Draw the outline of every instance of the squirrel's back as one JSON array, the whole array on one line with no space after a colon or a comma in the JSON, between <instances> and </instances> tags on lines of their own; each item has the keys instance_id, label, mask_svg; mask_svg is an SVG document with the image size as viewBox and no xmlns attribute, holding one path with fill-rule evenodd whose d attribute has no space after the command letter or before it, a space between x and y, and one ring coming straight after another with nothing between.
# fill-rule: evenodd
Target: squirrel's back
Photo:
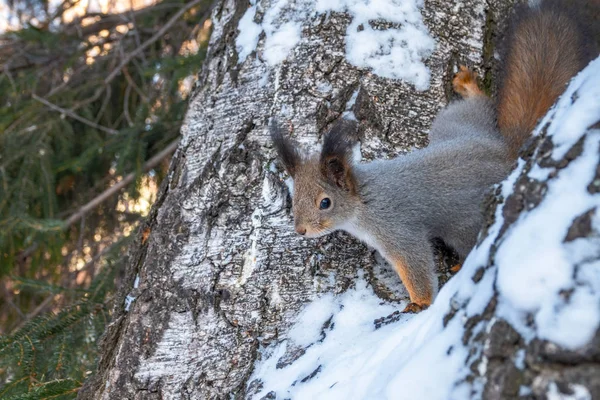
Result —
<instances>
[{"instance_id":1,"label":"squirrel's back","mask_svg":"<svg viewBox=\"0 0 600 400\"><path fill-rule=\"evenodd\" d=\"M428 239L439 238L457 251L462 260L474 245L483 221L480 204L491 187L502 180L510 170L512 163L507 159L505 142L497 131L493 103L489 98L482 96L477 98L470 98L452 103L438 114L431 128L429 146L389 160L378 160L368 163L356 165L354 170L359 183L358 192L365 207L359 218L360 228L354 232L372 231L385 226L394 232L394 237L412 236L417 231L425 231Z\"/></svg>"},{"instance_id":2,"label":"squirrel's back","mask_svg":"<svg viewBox=\"0 0 600 400\"><path fill-rule=\"evenodd\" d=\"M498 125L508 144L512 159L516 158L518 151L534 128L538 120L543 116L565 89L568 82L579 71L597 54L594 30L598 29L598 13L600 0L576 1L546 1L540 5L517 10L505 41L505 53L502 59L501 71L503 75L499 90L498 107Z\"/></svg>"}]
</instances>

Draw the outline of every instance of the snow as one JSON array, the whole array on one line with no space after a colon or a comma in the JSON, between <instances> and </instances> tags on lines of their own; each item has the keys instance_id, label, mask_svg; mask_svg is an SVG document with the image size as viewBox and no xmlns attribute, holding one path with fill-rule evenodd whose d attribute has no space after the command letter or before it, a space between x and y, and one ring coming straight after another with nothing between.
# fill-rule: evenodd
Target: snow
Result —
<instances>
[{"instance_id":1,"label":"snow","mask_svg":"<svg viewBox=\"0 0 600 400\"><path fill-rule=\"evenodd\" d=\"M137 296L134 296L131 291L126 297L124 303L124 309L127 313L130 310L131 306L135 300ZM139 274L136 274L136 276L134 280L133 289L134 290L138 288L139 286L140 279Z\"/></svg>"},{"instance_id":2,"label":"snow","mask_svg":"<svg viewBox=\"0 0 600 400\"><path fill-rule=\"evenodd\" d=\"M319 81L317 85L317 91L323 94L328 94L332 92L333 88L333 87L330 82L324 81Z\"/></svg>"},{"instance_id":3,"label":"snow","mask_svg":"<svg viewBox=\"0 0 600 400\"><path fill-rule=\"evenodd\" d=\"M288 333L288 338L298 346L307 346L316 341L320 338L322 327L333 314L337 311L335 306L339 307L339 303L334 298L333 294L329 293L317 300L309 304L298 317L298 321L294 328Z\"/></svg>"},{"instance_id":4,"label":"snow","mask_svg":"<svg viewBox=\"0 0 600 400\"><path fill-rule=\"evenodd\" d=\"M135 300L135 297L130 295L127 295L125 299L124 308L126 312L128 312L132 304Z\"/></svg>"},{"instance_id":5,"label":"snow","mask_svg":"<svg viewBox=\"0 0 600 400\"><path fill-rule=\"evenodd\" d=\"M396 310L393 304L380 304L381 300L374 295L363 279L358 279L355 288L335 297L331 294L325 295L309 305L300 313L296 325L290 330L287 341L274 348L267 358L266 362L258 366L250 381L259 376L269 376L264 382L265 391L256 395L259 399L270 391L277 391L277 398L291 397L302 399L335 398L349 395L346 379L349 371L359 372L364 368L362 355L369 351L369 345L385 339L385 328L373 333L373 319L378 318L383 312L388 314ZM278 359L290 348L306 348L301 363L296 362L285 368L277 368ZM308 385L299 382L317 370L321 365L322 371L309 381L318 384ZM322 363L326 360L330 361L326 364Z\"/></svg>"},{"instance_id":6,"label":"snow","mask_svg":"<svg viewBox=\"0 0 600 400\"><path fill-rule=\"evenodd\" d=\"M289 193L293 193L294 191L294 182L292 178L290 177L286 179L285 178L284 182L286 185L288 189Z\"/></svg>"},{"instance_id":7,"label":"snow","mask_svg":"<svg viewBox=\"0 0 600 400\"><path fill-rule=\"evenodd\" d=\"M285 23L277 30L272 33L268 38L268 45L265 49L263 56L269 65L275 65L280 63L285 60L290 50L294 48L296 44L300 41L301 30L299 25L295 23Z\"/></svg>"},{"instance_id":8,"label":"snow","mask_svg":"<svg viewBox=\"0 0 600 400\"><path fill-rule=\"evenodd\" d=\"M600 283L599 238L578 239L565 243L564 239L574 218L600 205L600 196L586 191L599 162L600 129L589 129L600 117L600 58L593 62L573 80L565 93L540 124L534 133L539 134L548 122L547 133L556 145L556 157L560 157L587 132L583 153L547 182L547 193L536 207L522 213L506 232L502 232L504 203L497 207L494 222L481 244L470 253L461 270L445 284L430 308L416 315L402 315L377 329L374 321L399 309L401 305L381 301L361 276L350 289L338 296L326 294L308 304L287 333L282 333L280 343L260 349L261 355L248 382L261 382L262 386L251 385L249 395L258 399L272 392L277 398L302 399L440 399L481 397L484 381L480 378L470 383L464 379L470 372L470 361L480 358L479 371L485 373L488 361L482 354L484 345L467 341L464 345L465 323L470 317L481 314L493 296L497 297L496 317L489 321L483 320L471 328L468 337L473 338L480 332L489 332L500 319L507 321L527 341L535 337L550 340L569 349L576 349L590 342L600 323ZM519 177L525 173L526 163L520 159L517 167L499 187L504 199L510 194ZM590 399L590 394L584 386L571 385L573 399ZM526 355L522 349L510 355L517 368L524 368ZM548 385L548 398L566 398L551 381ZM301 355L288 365L279 361L299 351ZM538 176L549 176L537 166L528 173ZM600 230L600 217L592 218L593 229ZM532 392L528 386L521 386L519 391L524 395ZM483 274L476 283L472 277L483 268ZM533 317L533 323L526 324L528 317ZM497 246L495 254L491 252L492 245ZM444 316L454 315L444 323ZM345 3L340 0L331 7Z\"/></svg>"},{"instance_id":9,"label":"snow","mask_svg":"<svg viewBox=\"0 0 600 400\"><path fill-rule=\"evenodd\" d=\"M239 34L236 38L236 49L238 53L238 62L243 63L246 59L257 47L261 33L265 32L265 42L262 56L267 65L274 66L286 59L290 51L300 42L302 21L306 19L312 7L310 1L305 1L306 4L299 4L291 8L288 0L275 0L267 9L260 24L255 22L256 15L260 8L260 4L252 0L251 5L238 23Z\"/></svg>"},{"instance_id":10,"label":"snow","mask_svg":"<svg viewBox=\"0 0 600 400\"><path fill-rule=\"evenodd\" d=\"M418 0L406 0L401 2L393 0L317 0L316 9L319 13L323 13L332 11L349 13L352 17L352 21L347 28L346 35L346 57L349 62L357 67L370 69L374 74L387 78L404 80L413 84L417 90L425 90L429 87L430 73L422 60L429 56L435 48L435 44L423 22L420 10L424 2ZM395 25L386 29L378 29L371 26L371 21L384 21Z\"/></svg>"},{"instance_id":11,"label":"snow","mask_svg":"<svg viewBox=\"0 0 600 400\"><path fill-rule=\"evenodd\" d=\"M532 394L532 389L526 386L522 385L519 387L519 390L518 395L524 397L524 396L528 396Z\"/></svg>"},{"instance_id":12,"label":"snow","mask_svg":"<svg viewBox=\"0 0 600 400\"><path fill-rule=\"evenodd\" d=\"M547 396L548 400L592 400L592 397L588 390L584 386L575 384L569 386L570 391L571 389L572 394L565 394L559 391L556 383L552 382L549 386L550 390L548 391Z\"/></svg>"},{"instance_id":13,"label":"snow","mask_svg":"<svg viewBox=\"0 0 600 400\"><path fill-rule=\"evenodd\" d=\"M359 92L357 88L353 93L351 97L348 101L346 105L345 110L342 116L344 119L356 121L357 119L355 114L353 110L352 109L355 104ZM360 160L361 156L357 158Z\"/></svg>"},{"instance_id":14,"label":"snow","mask_svg":"<svg viewBox=\"0 0 600 400\"><path fill-rule=\"evenodd\" d=\"M522 349L521 349L516 352L514 359L515 366L522 371L525 367L525 358L526 352Z\"/></svg>"},{"instance_id":15,"label":"snow","mask_svg":"<svg viewBox=\"0 0 600 400\"><path fill-rule=\"evenodd\" d=\"M346 12L353 18L347 29L345 38L346 46L346 58L349 63L360 68L364 68L379 76L386 78L403 80L414 85L417 90L425 90L429 87L430 73L423 61L435 50L435 43L423 22L420 10L423 5L423 0L406 0L401 2L393 0L300 0L293 2L286 0L276 0L264 11L259 1L252 0L250 6L238 23L239 34L236 38L236 49L238 53L238 62L243 63L258 46L261 33L264 32L265 36L262 58L269 67L279 65L302 40L302 25L312 17L333 12ZM385 27L374 27L370 24L374 21L380 23L385 22ZM255 22L257 15L265 11L260 23Z\"/></svg>"},{"instance_id":16,"label":"snow","mask_svg":"<svg viewBox=\"0 0 600 400\"><path fill-rule=\"evenodd\" d=\"M254 16L256 8L251 6L240 20L238 27L240 33L236 38L236 46L238 53L238 58L239 62L243 62L247 57L256 47L258 43L260 33L262 32L262 27L254 22Z\"/></svg>"}]
</instances>

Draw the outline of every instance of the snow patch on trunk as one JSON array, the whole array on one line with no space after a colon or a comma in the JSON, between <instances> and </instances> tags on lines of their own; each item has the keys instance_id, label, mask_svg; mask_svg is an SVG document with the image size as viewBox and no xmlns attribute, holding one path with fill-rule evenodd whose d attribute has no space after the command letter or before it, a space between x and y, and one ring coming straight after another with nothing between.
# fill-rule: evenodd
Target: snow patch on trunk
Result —
<instances>
[{"instance_id":1,"label":"snow patch on trunk","mask_svg":"<svg viewBox=\"0 0 600 400\"><path fill-rule=\"evenodd\" d=\"M430 56L435 48L435 42L423 22L420 10L423 5L422 0L405 0L401 2L390 0L369 1L365 0L276 0L267 8L260 2L252 0L251 5L240 20L238 26L239 33L236 39L236 49L238 53L238 62L243 63L259 44L260 35L265 32L265 39L261 57L271 67L280 64L301 41L303 22L320 14L332 12L345 12L351 15L352 21L346 29L346 58L349 63L360 68L365 68L382 77L403 80L414 85L417 90L425 90L429 88L430 73L423 60ZM262 21L256 22L263 12Z\"/></svg>"},{"instance_id":2,"label":"snow patch on trunk","mask_svg":"<svg viewBox=\"0 0 600 400\"><path fill-rule=\"evenodd\" d=\"M346 58L351 64L361 68L368 68L375 74L386 78L399 79L412 83L417 90L425 90L429 88L430 72L423 62L435 49L435 43L423 22L420 10L424 3L419 0L406 0L401 2L390 0L367 1L363 0L317 0L316 9L319 13L323 13L332 11L349 13L352 17L352 21L347 28L346 35Z\"/></svg>"},{"instance_id":3,"label":"snow patch on trunk","mask_svg":"<svg viewBox=\"0 0 600 400\"><path fill-rule=\"evenodd\" d=\"M288 0L275 0L267 7L255 0L250 0L251 5L239 22L238 27L239 33L236 39L236 49L238 53L238 62L242 63L257 47L261 32L266 34L262 57L268 66L276 66L286 59L290 51L295 48L301 39L302 23L309 15L314 14L314 6L310 0L298 1L292 3ZM260 23L255 22L257 15L264 14Z\"/></svg>"}]
</instances>

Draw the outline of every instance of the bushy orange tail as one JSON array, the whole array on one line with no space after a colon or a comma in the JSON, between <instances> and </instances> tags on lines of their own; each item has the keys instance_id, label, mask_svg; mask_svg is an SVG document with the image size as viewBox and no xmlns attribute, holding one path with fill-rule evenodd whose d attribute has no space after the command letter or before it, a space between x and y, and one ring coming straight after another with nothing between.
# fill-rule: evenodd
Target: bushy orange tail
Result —
<instances>
[{"instance_id":1,"label":"bushy orange tail","mask_svg":"<svg viewBox=\"0 0 600 400\"><path fill-rule=\"evenodd\" d=\"M504 75L499 90L498 115L498 124L509 145L511 155L516 159L520 148L529 136L538 121L547 111L564 91L569 80L588 63L591 58L597 55L594 44L595 38L588 37L583 26L573 13L564 11L574 6L562 4L563 8L553 2L545 2L540 6L519 11L516 16L506 40L506 53L503 58L501 69ZM587 3L599 3L592 0ZM591 23L598 24L597 20Z\"/></svg>"}]
</instances>

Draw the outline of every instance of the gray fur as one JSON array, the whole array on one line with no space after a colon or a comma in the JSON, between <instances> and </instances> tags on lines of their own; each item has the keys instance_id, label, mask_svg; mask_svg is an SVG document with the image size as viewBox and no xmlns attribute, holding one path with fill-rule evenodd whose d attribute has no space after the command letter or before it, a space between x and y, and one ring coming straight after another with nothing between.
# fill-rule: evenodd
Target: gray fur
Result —
<instances>
[{"instance_id":1,"label":"gray fur","mask_svg":"<svg viewBox=\"0 0 600 400\"><path fill-rule=\"evenodd\" d=\"M481 205L485 192L506 176L511 166L507 154L507 147L495 124L495 114L490 99L480 96L452 103L438 115L431 128L429 146L391 160L383 160L354 166L354 172L358 185L358 194L362 201L351 224L345 228L354 235L359 231L376 239L373 245L388 259L399 253L404 257L411 268L430 276L435 274L429 241L437 236L458 252L462 262L475 243L483 221Z\"/></svg>"}]
</instances>

